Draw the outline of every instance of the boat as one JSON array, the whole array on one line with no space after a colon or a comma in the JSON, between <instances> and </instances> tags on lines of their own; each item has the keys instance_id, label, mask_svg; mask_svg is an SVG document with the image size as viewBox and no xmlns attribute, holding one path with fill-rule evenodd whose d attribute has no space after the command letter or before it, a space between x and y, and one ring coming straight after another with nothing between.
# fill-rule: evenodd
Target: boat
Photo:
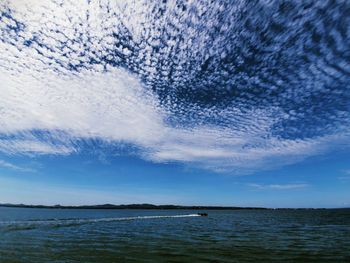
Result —
<instances>
[{"instance_id":1,"label":"boat","mask_svg":"<svg viewBox=\"0 0 350 263\"><path fill-rule=\"evenodd\" d=\"M199 216L208 216L208 214L206 213L198 213Z\"/></svg>"}]
</instances>

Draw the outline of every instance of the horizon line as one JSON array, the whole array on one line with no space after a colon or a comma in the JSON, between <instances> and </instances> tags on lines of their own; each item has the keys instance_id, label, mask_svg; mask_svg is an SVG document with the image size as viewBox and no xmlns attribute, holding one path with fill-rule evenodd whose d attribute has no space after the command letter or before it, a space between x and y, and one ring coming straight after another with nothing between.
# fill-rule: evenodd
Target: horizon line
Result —
<instances>
[{"instance_id":1,"label":"horizon line","mask_svg":"<svg viewBox=\"0 0 350 263\"><path fill-rule=\"evenodd\" d=\"M62 205L58 204L52 205L28 204L19 203L21 204L4 203L0 203L0 207L25 208L44 208L53 209L57 208L62 209L121 209L142 209L153 210L151 209L160 210L165 210L188 209L193 210L197 209L218 210L237 210L241 209L254 210L252 209L261 210L278 210L287 209L296 210L303 209L301 210L324 209L350 209L350 207L272 207L250 206L232 206L210 205L184 205L166 204L158 205L146 203L122 204L110 204L110 203L90 205Z\"/></svg>"}]
</instances>

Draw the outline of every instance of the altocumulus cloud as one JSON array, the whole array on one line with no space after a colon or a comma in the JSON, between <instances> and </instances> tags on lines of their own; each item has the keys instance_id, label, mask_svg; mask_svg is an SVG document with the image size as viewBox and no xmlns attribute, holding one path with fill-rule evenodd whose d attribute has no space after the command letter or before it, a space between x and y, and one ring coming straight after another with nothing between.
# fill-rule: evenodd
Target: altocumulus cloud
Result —
<instances>
[{"instance_id":1,"label":"altocumulus cloud","mask_svg":"<svg viewBox=\"0 0 350 263\"><path fill-rule=\"evenodd\" d=\"M346 1L312 1L308 4L274 1L254 3L250 1L219 1L210 4L205 1L186 2L178 1L137 1L133 3L126 1L2 1L0 10L0 151L9 154L69 154L82 151L93 151L97 142L117 152L124 143L137 148L137 155L154 162L179 162L217 171L243 173L287 164L349 144L349 89L350 77L349 48L350 44L349 17L350 4Z\"/></svg>"}]
</instances>

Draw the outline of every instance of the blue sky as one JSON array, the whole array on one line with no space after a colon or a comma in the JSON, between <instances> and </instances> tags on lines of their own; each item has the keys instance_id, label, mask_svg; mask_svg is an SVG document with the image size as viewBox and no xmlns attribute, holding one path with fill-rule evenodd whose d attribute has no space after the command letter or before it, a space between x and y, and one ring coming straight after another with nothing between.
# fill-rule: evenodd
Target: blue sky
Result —
<instances>
[{"instance_id":1,"label":"blue sky","mask_svg":"<svg viewBox=\"0 0 350 263\"><path fill-rule=\"evenodd\" d=\"M308 3L291 1L218 1L214 2L154 1L44 1L7 0L0 3L0 196L0 202L60 204L125 203L159 203L293 207L330 207L349 206L350 198L349 192L350 96L350 39L348 11L350 6L348 1L312 1Z\"/></svg>"},{"instance_id":2,"label":"blue sky","mask_svg":"<svg viewBox=\"0 0 350 263\"><path fill-rule=\"evenodd\" d=\"M282 207L350 207L349 199L350 175L349 163L350 153L342 151L336 154L314 157L299 163L275 169L242 176L212 172L206 170L190 168L179 164L155 164L135 157L115 156L102 161L93 156L78 154L66 156L18 157L8 156L3 156L0 166L0 181L2 189L0 196L1 202L36 204L61 204L72 205L112 203L118 204L131 203L175 204L192 205L216 205Z\"/></svg>"}]
</instances>

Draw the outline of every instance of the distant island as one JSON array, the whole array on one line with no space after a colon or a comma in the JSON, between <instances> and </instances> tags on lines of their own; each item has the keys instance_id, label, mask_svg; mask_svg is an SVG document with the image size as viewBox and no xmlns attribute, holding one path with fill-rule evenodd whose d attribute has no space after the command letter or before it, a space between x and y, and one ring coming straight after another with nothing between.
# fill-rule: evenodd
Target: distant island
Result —
<instances>
[{"instance_id":1,"label":"distant island","mask_svg":"<svg viewBox=\"0 0 350 263\"><path fill-rule=\"evenodd\" d=\"M130 204L116 205L112 204L90 205L69 206L61 205L36 205L16 204L12 204L6 203L4 204L0 204L0 207L28 208L35 208L58 209L143 209L166 210L243 210L241 209L250 210L259 210L292 209L327 209L325 208L276 208L254 207L247 207L225 206L193 206L171 205L165 205L143 204Z\"/></svg>"},{"instance_id":2,"label":"distant island","mask_svg":"<svg viewBox=\"0 0 350 263\"><path fill-rule=\"evenodd\" d=\"M168 209L175 210L228 210L251 209L268 209L270 208L256 207L246 207L224 206L193 206L171 205L165 205L143 204L130 204L116 205L112 204L90 205L69 206L61 205L37 205L15 204L11 204L5 203L7 204L0 204L0 207L5 207L28 208L39 208L70 209L147 209L166 210L170 210Z\"/></svg>"}]
</instances>

